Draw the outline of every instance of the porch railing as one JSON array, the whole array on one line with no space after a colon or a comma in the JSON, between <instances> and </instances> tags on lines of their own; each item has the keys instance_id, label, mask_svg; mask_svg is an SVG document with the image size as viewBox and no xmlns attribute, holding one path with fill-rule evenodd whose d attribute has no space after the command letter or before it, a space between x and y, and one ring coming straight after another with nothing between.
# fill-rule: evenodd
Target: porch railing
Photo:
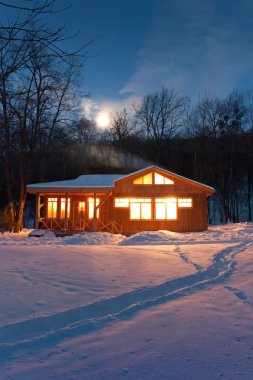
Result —
<instances>
[{"instance_id":1,"label":"porch railing","mask_svg":"<svg viewBox=\"0 0 253 380\"><path fill-rule=\"evenodd\" d=\"M83 220L74 222L69 219L68 218L65 224L65 219L51 218L39 218L39 228L44 229L55 231L62 231L66 230L75 231L98 231L114 233L121 234L122 232L122 226L118 222L109 220L105 220L101 221L100 219Z\"/></svg>"}]
</instances>

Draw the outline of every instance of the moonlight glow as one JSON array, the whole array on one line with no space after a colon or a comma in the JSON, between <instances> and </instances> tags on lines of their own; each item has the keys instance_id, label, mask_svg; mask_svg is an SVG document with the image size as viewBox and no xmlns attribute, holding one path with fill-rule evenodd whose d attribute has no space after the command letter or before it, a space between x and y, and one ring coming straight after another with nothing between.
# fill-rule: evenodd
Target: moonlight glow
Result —
<instances>
[{"instance_id":1,"label":"moonlight glow","mask_svg":"<svg viewBox=\"0 0 253 380\"><path fill-rule=\"evenodd\" d=\"M110 118L109 119L109 115L105 113L101 113L97 116L96 120L97 124L100 128L104 128L108 127Z\"/></svg>"}]
</instances>

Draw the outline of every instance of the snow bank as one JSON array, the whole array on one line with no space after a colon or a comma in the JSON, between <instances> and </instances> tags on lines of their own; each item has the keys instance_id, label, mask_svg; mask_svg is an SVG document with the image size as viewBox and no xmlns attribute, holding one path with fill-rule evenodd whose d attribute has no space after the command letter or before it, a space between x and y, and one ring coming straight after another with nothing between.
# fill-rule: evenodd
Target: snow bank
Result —
<instances>
[{"instance_id":1,"label":"snow bank","mask_svg":"<svg viewBox=\"0 0 253 380\"><path fill-rule=\"evenodd\" d=\"M156 231L144 231L128 237L119 234L115 234L96 232L86 232L64 237L56 237L53 232L42 230L23 230L20 234L6 233L0 236L0 245L75 245L120 245L124 246L139 245L162 245L196 243L207 242L205 243L216 242L236 242L242 239L252 240L253 234L253 223L240 223L221 226L212 226L206 231L202 232L178 233L164 230Z\"/></svg>"},{"instance_id":2,"label":"snow bank","mask_svg":"<svg viewBox=\"0 0 253 380\"><path fill-rule=\"evenodd\" d=\"M104 233L98 232L86 232L86 233L71 235L73 236L63 237L59 242L59 244L68 245L117 245L124 237L121 235L116 234L112 234L105 232Z\"/></svg>"}]
</instances>

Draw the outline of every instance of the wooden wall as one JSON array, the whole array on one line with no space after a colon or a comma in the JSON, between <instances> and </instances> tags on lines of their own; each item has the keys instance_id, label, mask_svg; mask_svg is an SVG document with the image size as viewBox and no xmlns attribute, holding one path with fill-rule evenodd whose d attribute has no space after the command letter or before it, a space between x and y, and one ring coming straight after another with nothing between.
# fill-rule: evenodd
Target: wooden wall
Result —
<instances>
[{"instance_id":1,"label":"wooden wall","mask_svg":"<svg viewBox=\"0 0 253 380\"><path fill-rule=\"evenodd\" d=\"M144 175L146 173L142 173L138 175L128 177L116 183L115 189L101 207L100 212L100 218L102 222L113 221L118 222L122 227L123 234L133 234L142 231L168 230L178 232L202 231L207 229L208 225L207 208L207 197L212 194L212 190L192 183L186 180L170 177L174 182L174 184L160 185L134 185L133 182L134 179ZM130 208L114 208L114 197L129 197L152 198L161 197L192 198L193 204L193 208L177 208L177 220L130 220ZM83 201L92 194L79 195L69 194L71 201L71 217L76 214L73 207L77 207L75 201ZM96 195L101 199L103 195ZM162 171L160 174L165 175ZM86 212L87 210L87 202L86 204ZM52 197L57 196L52 194Z\"/></svg>"},{"instance_id":2,"label":"wooden wall","mask_svg":"<svg viewBox=\"0 0 253 380\"><path fill-rule=\"evenodd\" d=\"M101 212L101 218L110 219L116 221L122 225L122 230L124 234L133 234L142 231L163 230L168 230L176 232L202 231L207 229L208 225L207 206L207 196L211 194L206 189L186 181L177 179L170 177L174 182L174 184L168 185L137 185L133 184L133 179L136 178L132 176L116 183L115 191L113 189L113 196L108 199L103 206ZM187 197L192 198L193 204L193 208L178 208L177 213L177 220L130 220L130 208L115 208L114 203L114 197L144 197L148 198L165 197L174 197L178 198L183 197Z\"/></svg>"}]
</instances>

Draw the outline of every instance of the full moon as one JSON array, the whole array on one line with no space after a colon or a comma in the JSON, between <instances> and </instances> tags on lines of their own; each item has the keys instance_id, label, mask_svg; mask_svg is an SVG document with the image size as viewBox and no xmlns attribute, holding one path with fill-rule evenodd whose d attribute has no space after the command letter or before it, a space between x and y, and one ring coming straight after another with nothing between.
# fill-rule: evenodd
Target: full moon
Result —
<instances>
[{"instance_id":1,"label":"full moon","mask_svg":"<svg viewBox=\"0 0 253 380\"><path fill-rule=\"evenodd\" d=\"M104 113L100 113L97 117L96 119L97 125L101 128L106 128L108 126L110 119L108 114Z\"/></svg>"}]
</instances>

